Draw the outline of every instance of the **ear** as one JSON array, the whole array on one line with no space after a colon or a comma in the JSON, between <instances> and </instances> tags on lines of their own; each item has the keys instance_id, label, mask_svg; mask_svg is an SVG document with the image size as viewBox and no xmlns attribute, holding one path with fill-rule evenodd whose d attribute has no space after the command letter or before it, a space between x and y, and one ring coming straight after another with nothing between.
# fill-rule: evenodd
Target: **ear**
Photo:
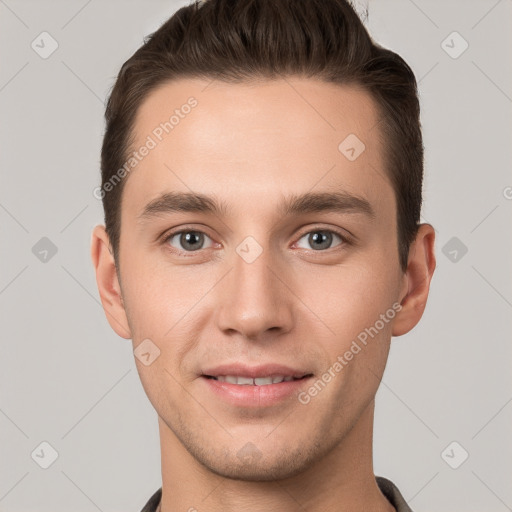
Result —
<instances>
[{"instance_id":1,"label":"ear","mask_svg":"<svg viewBox=\"0 0 512 512\"><path fill-rule=\"evenodd\" d=\"M418 229L417 235L410 247L407 268L403 276L403 285L400 295L402 308L396 316L393 325L392 336L399 336L407 333L418 323L422 316L426 305L431 281L436 265L434 248L435 234L434 228L429 224L421 224Z\"/></svg>"},{"instance_id":2,"label":"ear","mask_svg":"<svg viewBox=\"0 0 512 512\"><path fill-rule=\"evenodd\" d=\"M104 310L108 321L113 330L121 337L127 339L132 338L123 301L115 265L115 261L111 249L109 238L103 225L96 225L93 230L91 240L91 256L93 264L95 268L96 280L102 304Z\"/></svg>"}]
</instances>

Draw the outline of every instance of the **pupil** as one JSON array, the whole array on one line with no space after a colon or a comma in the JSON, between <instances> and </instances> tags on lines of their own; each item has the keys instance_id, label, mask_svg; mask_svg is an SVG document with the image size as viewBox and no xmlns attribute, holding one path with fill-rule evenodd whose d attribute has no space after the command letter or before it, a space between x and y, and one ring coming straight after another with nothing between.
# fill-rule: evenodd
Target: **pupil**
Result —
<instances>
[{"instance_id":1,"label":"pupil","mask_svg":"<svg viewBox=\"0 0 512 512\"><path fill-rule=\"evenodd\" d=\"M315 249L322 248L328 248L331 242L332 237L331 233L320 232L316 232L310 235L310 243Z\"/></svg>"},{"instance_id":2,"label":"pupil","mask_svg":"<svg viewBox=\"0 0 512 512\"><path fill-rule=\"evenodd\" d=\"M195 250L199 249L201 244L196 243L200 240L201 234L196 232L187 232L181 235L181 243L184 248L189 248L187 249Z\"/></svg>"}]
</instances>

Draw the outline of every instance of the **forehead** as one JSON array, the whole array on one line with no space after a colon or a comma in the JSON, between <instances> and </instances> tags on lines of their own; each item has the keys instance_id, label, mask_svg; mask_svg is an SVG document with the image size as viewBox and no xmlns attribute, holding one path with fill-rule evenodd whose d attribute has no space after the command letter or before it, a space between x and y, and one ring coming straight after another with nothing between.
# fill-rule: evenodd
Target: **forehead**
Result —
<instances>
[{"instance_id":1,"label":"forehead","mask_svg":"<svg viewBox=\"0 0 512 512\"><path fill-rule=\"evenodd\" d=\"M139 108L134 125L134 143L131 149L140 155L128 176L123 193L123 206L141 210L148 201L165 191L191 191L214 195L224 200L237 202L246 208L255 202L268 203L289 194L300 194L306 191L334 191L340 189L368 198L373 204L393 200L393 193L383 167L376 105L368 93L356 87L327 83L312 79L288 77L284 79L233 84L212 80L182 79L162 84L149 95Z\"/></svg>"}]
</instances>

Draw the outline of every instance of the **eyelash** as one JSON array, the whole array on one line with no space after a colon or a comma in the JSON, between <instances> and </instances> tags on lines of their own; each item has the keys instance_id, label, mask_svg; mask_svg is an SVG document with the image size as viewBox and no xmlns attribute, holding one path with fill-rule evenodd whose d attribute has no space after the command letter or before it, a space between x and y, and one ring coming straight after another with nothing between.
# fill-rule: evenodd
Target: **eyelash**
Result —
<instances>
[{"instance_id":1,"label":"eyelash","mask_svg":"<svg viewBox=\"0 0 512 512\"><path fill-rule=\"evenodd\" d=\"M327 252L336 249L343 249L344 246L349 245L353 245L353 240L343 233L337 230L331 229L324 229L320 227L316 227L301 234L298 238L296 243L309 234L317 232L326 233L331 233L336 235L341 239L341 243L334 247L329 247L328 249L320 250L309 249L310 252L317 253ZM168 242L175 236L184 233L192 232L202 234L211 239L204 231L192 228L183 228L168 233L163 236L161 243L167 246L171 252L180 254L193 255L198 254L206 249L199 249L195 251L189 251L177 249L169 245Z\"/></svg>"}]
</instances>

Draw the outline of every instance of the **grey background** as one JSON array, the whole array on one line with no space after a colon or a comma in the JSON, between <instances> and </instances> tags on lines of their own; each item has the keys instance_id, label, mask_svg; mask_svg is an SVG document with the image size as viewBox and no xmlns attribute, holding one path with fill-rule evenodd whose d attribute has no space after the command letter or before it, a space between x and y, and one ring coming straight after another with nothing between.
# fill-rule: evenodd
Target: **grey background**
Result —
<instances>
[{"instance_id":1,"label":"grey background","mask_svg":"<svg viewBox=\"0 0 512 512\"><path fill-rule=\"evenodd\" d=\"M130 341L119 338L108 325L99 301L89 250L91 229L102 220L101 204L91 193L99 183L99 155L103 126L104 100L121 65L152 31L187 1L97 0L50 1L0 0L0 173L1 274L0 279L1 350L0 367L0 511L138 511L161 483L157 416L140 385ZM415 512L512 511L512 461L511 310L512 196L511 155L512 1L371 0L367 22L374 39L404 56L419 78L426 157L423 218L436 227L438 264L424 318L411 333L393 340L388 364L377 396L374 453L375 473L393 479ZM30 45L46 30L60 46L45 60ZM43 441L49 443L59 456L47 470L35 463ZM462 49L461 38L446 38L456 30L470 46L457 59L447 54ZM49 238L58 252L41 253L49 244L43 237ZM464 449L470 455L456 470L449 466L461 463Z\"/></svg>"}]
</instances>

